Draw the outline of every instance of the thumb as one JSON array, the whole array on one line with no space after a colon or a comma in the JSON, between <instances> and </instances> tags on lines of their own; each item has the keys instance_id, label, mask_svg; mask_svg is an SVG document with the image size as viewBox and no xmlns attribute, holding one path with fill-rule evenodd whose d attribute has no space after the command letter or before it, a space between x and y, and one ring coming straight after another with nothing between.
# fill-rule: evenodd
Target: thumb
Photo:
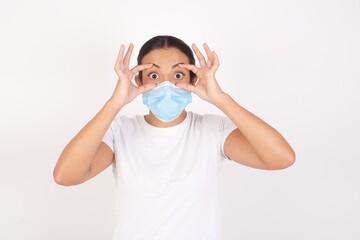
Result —
<instances>
[{"instance_id":1,"label":"thumb","mask_svg":"<svg viewBox=\"0 0 360 240\"><path fill-rule=\"evenodd\" d=\"M188 91L193 92L195 91L195 86L191 84L187 83L176 83L175 85L180 88Z\"/></svg>"},{"instance_id":2,"label":"thumb","mask_svg":"<svg viewBox=\"0 0 360 240\"><path fill-rule=\"evenodd\" d=\"M156 87L157 85L154 83L148 83L143 85L142 85L138 87L138 93L140 94L148 91Z\"/></svg>"}]
</instances>

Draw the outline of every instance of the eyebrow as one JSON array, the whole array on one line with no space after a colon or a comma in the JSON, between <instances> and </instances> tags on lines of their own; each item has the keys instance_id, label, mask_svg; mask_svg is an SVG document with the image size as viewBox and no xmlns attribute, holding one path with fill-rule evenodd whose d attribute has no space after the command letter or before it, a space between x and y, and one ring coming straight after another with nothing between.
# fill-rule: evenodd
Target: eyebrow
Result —
<instances>
[{"instance_id":1,"label":"eyebrow","mask_svg":"<svg viewBox=\"0 0 360 240\"><path fill-rule=\"evenodd\" d=\"M176 64L175 64L171 67L174 68L176 67L180 64L184 64L181 62ZM153 66L154 66L160 69L160 66L154 63L153 62Z\"/></svg>"}]
</instances>

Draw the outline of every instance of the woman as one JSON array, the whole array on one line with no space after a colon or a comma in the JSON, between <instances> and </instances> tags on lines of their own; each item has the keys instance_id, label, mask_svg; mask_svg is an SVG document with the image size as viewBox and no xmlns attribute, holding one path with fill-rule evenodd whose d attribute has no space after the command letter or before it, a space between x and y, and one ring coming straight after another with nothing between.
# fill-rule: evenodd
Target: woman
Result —
<instances>
[{"instance_id":1,"label":"woman","mask_svg":"<svg viewBox=\"0 0 360 240\"><path fill-rule=\"evenodd\" d=\"M140 50L138 58L138 65L130 69L129 64L133 48L131 43L124 57L125 47L121 46L115 66L115 70L119 78L113 94L96 116L70 141L61 154L54 171L54 179L58 184L70 186L82 183L95 176L112 164L117 184L117 199L116 206L118 221L114 234L114 239L221 239L221 218L218 183L221 164L226 158L250 167L269 170L288 168L295 160L295 153L279 132L235 102L231 97L220 88L215 76L219 63L216 53L204 44L207 59L193 43L192 47L201 65L196 67L192 49L180 39L170 36L156 36L145 43ZM209 114L201 115L184 110L191 101L191 93L214 105L228 117ZM122 108L140 94L150 111L146 116L125 117L117 115ZM134 76L136 85L131 82Z\"/></svg>"}]
</instances>

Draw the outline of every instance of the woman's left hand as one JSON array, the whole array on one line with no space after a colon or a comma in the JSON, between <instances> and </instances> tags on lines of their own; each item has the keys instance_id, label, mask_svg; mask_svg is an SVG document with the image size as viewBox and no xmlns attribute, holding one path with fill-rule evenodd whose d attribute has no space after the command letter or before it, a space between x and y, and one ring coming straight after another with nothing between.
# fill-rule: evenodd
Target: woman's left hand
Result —
<instances>
[{"instance_id":1,"label":"woman's left hand","mask_svg":"<svg viewBox=\"0 0 360 240\"><path fill-rule=\"evenodd\" d=\"M210 50L210 49L206 43L204 43L203 46L206 52L207 58L207 62L203 55L196 46L195 44L192 44L192 47L198 59L200 64L200 69L194 65L190 64L179 64L178 66L189 70L196 74L196 78L193 84L187 83L177 83L176 86L186 90L194 93L204 100L209 102L217 106L222 98L225 94L221 89L217 82L215 77L215 73L219 66L219 61L218 57L215 52Z\"/></svg>"}]
</instances>

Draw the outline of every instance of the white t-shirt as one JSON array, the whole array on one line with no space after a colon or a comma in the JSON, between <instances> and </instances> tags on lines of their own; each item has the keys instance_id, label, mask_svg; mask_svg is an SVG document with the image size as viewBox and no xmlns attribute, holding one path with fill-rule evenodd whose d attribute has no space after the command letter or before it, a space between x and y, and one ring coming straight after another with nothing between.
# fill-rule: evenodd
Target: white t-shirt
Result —
<instances>
[{"instance_id":1,"label":"white t-shirt","mask_svg":"<svg viewBox=\"0 0 360 240\"><path fill-rule=\"evenodd\" d=\"M201 115L188 111L185 120L176 126L164 128L155 127L147 123L143 116L127 117L118 115L112 122L103 139L115 154L115 160L112 165L117 187L116 204L117 225L113 235L113 240L220 240L222 236L222 218L219 199L219 176L222 162L227 159L223 149L224 143L227 137L237 126L226 117L209 114Z\"/></svg>"}]
</instances>

